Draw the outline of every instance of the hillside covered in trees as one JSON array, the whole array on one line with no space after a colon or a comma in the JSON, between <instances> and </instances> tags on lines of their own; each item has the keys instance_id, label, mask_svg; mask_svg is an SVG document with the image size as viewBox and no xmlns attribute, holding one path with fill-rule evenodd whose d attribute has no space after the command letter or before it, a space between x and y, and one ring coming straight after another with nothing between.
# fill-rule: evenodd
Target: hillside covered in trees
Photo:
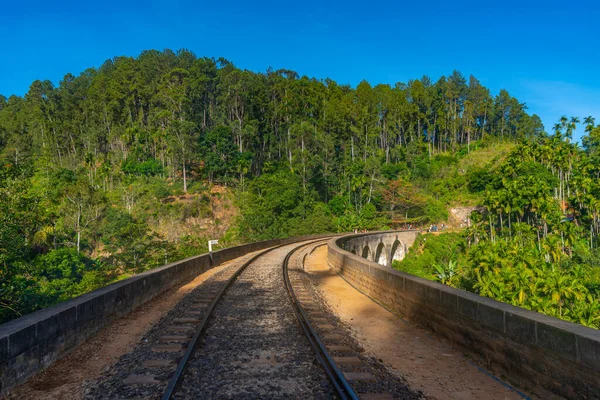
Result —
<instances>
[{"instance_id":1,"label":"hillside covered in trees","mask_svg":"<svg viewBox=\"0 0 600 400\"><path fill-rule=\"evenodd\" d=\"M591 182L598 171L593 121L588 121L589 139L583 151L569 142L575 120L559 124L556 135L548 138L539 118L505 90L493 94L474 77L466 78L457 71L433 81L427 76L404 83L372 85L363 80L356 88L283 70L258 73L240 69L225 59L198 58L189 51L148 51L134 57L117 57L76 76L67 73L57 86L48 81L34 81L25 96L0 97L0 322L97 288L113 280L204 251L205 239L218 237L226 244L302 234L382 228L400 223L424 224L446 220L448 204L488 205L491 212L464 241L474 247L492 249L526 237L512 232L528 225L531 241L513 246L542 247L542 241L554 236L557 224L530 193L533 187L555 213L567 214L560 204L568 204L580 210L572 223L574 235L584 231L589 255L597 247L598 209L587 200L600 198L596 189L583 189L584 178ZM563 234L561 262L575 259L574 246L565 244ZM539 149L561 145L560 161ZM524 188L528 189L514 205L512 194ZM544 166L530 171L541 175L520 175L534 164ZM553 263L556 258L543 256L534 262ZM543 239L539 237L538 225L544 227ZM582 163L572 162L575 152ZM585 202L571 202L574 195ZM531 185L541 177L547 181Z\"/></svg>"},{"instance_id":2,"label":"hillside covered in trees","mask_svg":"<svg viewBox=\"0 0 600 400\"><path fill-rule=\"evenodd\" d=\"M486 212L474 211L471 216L473 224L460 235L455 233L422 236L412 253L402 262L395 262L395 267L404 271L545 314L600 329L600 253L599 249L600 185L600 127L595 126L594 118L589 117L584 120L586 134L582 140L583 149L571 142L571 135L579 119L562 118L551 136L537 138L514 147L498 166L477 174L468 184L483 189L482 203Z\"/></svg>"}]
</instances>

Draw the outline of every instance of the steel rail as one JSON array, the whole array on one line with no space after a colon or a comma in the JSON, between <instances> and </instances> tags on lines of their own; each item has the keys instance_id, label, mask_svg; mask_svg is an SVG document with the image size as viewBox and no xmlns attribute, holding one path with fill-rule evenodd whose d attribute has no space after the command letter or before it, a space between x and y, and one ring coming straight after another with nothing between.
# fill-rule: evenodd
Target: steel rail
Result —
<instances>
[{"instance_id":1,"label":"steel rail","mask_svg":"<svg viewBox=\"0 0 600 400\"><path fill-rule=\"evenodd\" d=\"M260 252L252 257L236 270L236 272L228 279L226 283L219 291L211 303L203 317L197 329L181 359L174 374L170 379L165 390L161 398L163 400L168 400L172 399L182 381L186 368L194 353L200 338L207 326L207 322L215 308L225 292L239 275L251 264L259 258L268 253L283 246L289 245L292 243L284 243L270 248ZM324 239L318 239L304 244L296 248L312 244Z\"/></svg>"},{"instance_id":2,"label":"steel rail","mask_svg":"<svg viewBox=\"0 0 600 400\"><path fill-rule=\"evenodd\" d=\"M292 303L295 314L301 327L316 355L317 360L319 361L325 371L337 394L342 399L347 399L358 400L358 397L332 358L310 322L306 313L295 295L289 276L289 261L293 253L301 248L317 242L317 241L311 243L300 245L291 250L286 256L283 262L283 272L285 285Z\"/></svg>"}]
</instances>

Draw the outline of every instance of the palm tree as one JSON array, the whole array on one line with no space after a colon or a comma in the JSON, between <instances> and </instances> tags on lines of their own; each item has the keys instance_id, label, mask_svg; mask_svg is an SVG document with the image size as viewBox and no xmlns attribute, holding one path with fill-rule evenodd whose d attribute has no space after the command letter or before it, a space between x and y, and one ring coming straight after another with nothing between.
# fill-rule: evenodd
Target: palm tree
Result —
<instances>
[{"instance_id":1,"label":"palm tree","mask_svg":"<svg viewBox=\"0 0 600 400\"><path fill-rule=\"evenodd\" d=\"M557 316L556 312L556 308L551 298L544 296L537 296L531 299L531 309L544 314L551 316Z\"/></svg>"},{"instance_id":2,"label":"palm tree","mask_svg":"<svg viewBox=\"0 0 600 400\"><path fill-rule=\"evenodd\" d=\"M560 140L562 140L562 127L560 123L557 123L553 125L554 135L554 137Z\"/></svg>"},{"instance_id":3,"label":"palm tree","mask_svg":"<svg viewBox=\"0 0 600 400\"><path fill-rule=\"evenodd\" d=\"M483 276L479 277L474 285L474 287L478 293L482 296L493 298L500 301L504 301L506 298L507 287L504 280L502 279L496 274L489 272Z\"/></svg>"},{"instance_id":4,"label":"palm tree","mask_svg":"<svg viewBox=\"0 0 600 400\"><path fill-rule=\"evenodd\" d=\"M573 314L572 319L576 321L585 326L591 327L596 329L600 329L600 302L592 297L592 295L588 295L586 298L586 302L581 303L577 303L577 306L572 310Z\"/></svg>"},{"instance_id":5,"label":"palm tree","mask_svg":"<svg viewBox=\"0 0 600 400\"><path fill-rule=\"evenodd\" d=\"M564 273L564 271L555 268L548 276L544 284L544 290L547 296L549 296L554 304L558 306L559 312L559 317L562 317L565 302L572 299L580 301L585 298L586 291L585 287L568 275Z\"/></svg>"},{"instance_id":6,"label":"palm tree","mask_svg":"<svg viewBox=\"0 0 600 400\"><path fill-rule=\"evenodd\" d=\"M585 130L585 132L589 134L594 128L595 126L595 118L591 117L593 116L589 116L584 118L584 124L586 125Z\"/></svg>"},{"instance_id":7,"label":"palm tree","mask_svg":"<svg viewBox=\"0 0 600 400\"><path fill-rule=\"evenodd\" d=\"M560 262L562 258L563 250L562 244L560 239L557 235L551 234L544 239L542 243L542 247L545 252L545 257L547 262L561 263Z\"/></svg>"},{"instance_id":8,"label":"palm tree","mask_svg":"<svg viewBox=\"0 0 600 400\"><path fill-rule=\"evenodd\" d=\"M569 120L566 115L564 115L559 119L559 123L561 127L561 129L566 129Z\"/></svg>"},{"instance_id":9,"label":"palm tree","mask_svg":"<svg viewBox=\"0 0 600 400\"><path fill-rule=\"evenodd\" d=\"M566 127L566 139L568 143L572 138L573 131L575 130L577 125L580 121L578 117L571 117L569 121L570 122L565 123ZM562 117L561 120L562 122Z\"/></svg>"},{"instance_id":10,"label":"palm tree","mask_svg":"<svg viewBox=\"0 0 600 400\"><path fill-rule=\"evenodd\" d=\"M511 271L510 278L515 289L515 291L513 294L513 298L517 303L518 305L522 305L525 301L529 293L531 286L530 286L533 276L532 271L522 266L514 268L514 271Z\"/></svg>"},{"instance_id":11,"label":"palm tree","mask_svg":"<svg viewBox=\"0 0 600 400\"><path fill-rule=\"evenodd\" d=\"M564 249L566 249L569 256L573 256L573 247L578 238L582 236L580 232L578 232L577 226L571 222L565 221L558 225L560 231Z\"/></svg>"}]
</instances>

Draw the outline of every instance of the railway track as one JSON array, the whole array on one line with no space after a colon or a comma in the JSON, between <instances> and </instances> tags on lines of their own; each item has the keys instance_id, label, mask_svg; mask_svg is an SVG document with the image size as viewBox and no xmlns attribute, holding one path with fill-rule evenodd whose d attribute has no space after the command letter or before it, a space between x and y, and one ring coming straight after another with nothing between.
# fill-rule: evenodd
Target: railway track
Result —
<instances>
[{"instance_id":1,"label":"railway track","mask_svg":"<svg viewBox=\"0 0 600 400\"><path fill-rule=\"evenodd\" d=\"M341 374L350 387L351 391L340 390L335 394L340 398L358 398L364 400L380 400L399 399L414 400L422 398L422 394L411 390L403 379L387 369L380 361L366 355L363 349L352 337L349 327L345 326L329 308L319 292L314 286L305 272L304 263L307 256L319 246L323 246L327 243L318 243L308 246L304 246L298 250L299 254L288 262L287 269L289 278L305 318L315 332L316 338L325 349L330 360L326 361L337 374Z\"/></svg>"},{"instance_id":2,"label":"railway track","mask_svg":"<svg viewBox=\"0 0 600 400\"><path fill-rule=\"evenodd\" d=\"M319 322L326 322L326 320L315 307L312 297L307 296L307 292L301 279L295 274L290 280L289 265L289 261L294 252L304 246L299 246L287 254L283 262L283 278L294 309L295 314L301 327L313 350L318 361L322 366L330 381L334 388L337 395L344 400L348 399L357 400L358 397L351 386L330 355L329 352L310 321L307 312L312 310L315 319L320 320ZM328 327L333 325L323 325L322 323L321 327ZM304 262L306 256L305 254L301 261Z\"/></svg>"},{"instance_id":3,"label":"railway track","mask_svg":"<svg viewBox=\"0 0 600 400\"><path fill-rule=\"evenodd\" d=\"M382 368L373 373L366 358L358 355L360 348L343 344L348 335L336 327L337 321L327 313L326 308L302 272L305 255L326 241L318 240L299 244L278 246L246 257L239 263L225 268L204 284L154 328L137 348L118 362L109 377L88 392L88 398L153 398L172 399L205 398L327 398L358 399L417 398L403 384Z\"/></svg>"}]
</instances>

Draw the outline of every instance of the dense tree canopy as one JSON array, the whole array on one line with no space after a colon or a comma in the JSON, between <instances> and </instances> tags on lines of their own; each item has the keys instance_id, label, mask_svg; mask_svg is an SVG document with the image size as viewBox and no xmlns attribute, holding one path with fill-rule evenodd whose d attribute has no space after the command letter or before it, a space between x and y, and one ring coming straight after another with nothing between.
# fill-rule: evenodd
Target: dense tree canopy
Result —
<instances>
[{"instance_id":1,"label":"dense tree canopy","mask_svg":"<svg viewBox=\"0 0 600 400\"><path fill-rule=\"evenodd\" d=\"M530 140L515 147L497 167L488 171L479 171L469 184L472 190L482 192L485 212L474 212L471 217L473 224L460 236L450 234L427 238L421 249L396 266L403 270L519 306L600 329L600 251L598 223L600 200L600 161L596 156L596 143L600 133L600 127L596 127L592 118L586 118L586 134L583 138L583 149L571 142L573 129L578 120L563 118L556 126L553 135Z\"/></svg>"},{"instance_id":2,"label":"dense tree canopy","mask_svg":"<svg viewBox=\"0 0 600 400\"><path fill-rule=\"evenodd\" d=\"M90 183L111 179L118 164L125 172L146 175L163 175L182 179L185 192L189 175L223 183L250 175L258 177L265 169L286 165L301 176L303 187L318 181L322 200L326 201L349 186L356 187L354 164L362 162L368 176L368 188L378 176L380 160L386 165L402 162L415 146L425 146L430 155L467 145L487 135L518 138L535 137L543 128L538 117L527 115L525 106L503 90L495 97L472 76L468 80L457 71L434 82L428 77L394 85L371 85L363 80L356 89L328 80L316 80L285 69L256 73L239 69L225 59L198 58L187 50L144 51L137 58L119 57L106 61L99 69L89 69L78 76L67 74L56 88L50 81L34 81L24 99L16 96L0 99L0 146L4 160L18 166L43 159L44 168L72 168L83 165L89 168ZM355 198L354 203L360 208L363 198Z\"/></svg>"},{"instance_id":3,"label":"dense tree canopy","mask_svg":"<svg viewBox=\"0 0 600 400\"><path fill-rule=\"evenodd\" d=\"M600 169L600 134L591 117L584 120L587 130L582 149L571 143L577 118L561 120L549 138L537 116L527 114L527 107L504 90L494 95L473 76L467 78L457 71L433 81L427 76L404 83L372 85L364 80L355 88L328 79L318 80L284 69L255 72L239 69L225 59L199 58L187 50L158 52L150 49L135 57L117 57L78 75L67 74L56 86L48 81L34 81L25 96L0 97L0 322L85 292L134 273L201 252L208 235L218 235L225 244L286 236L438 222L448 219L447 205L459 204L484 205L490 211L467 231L463 247L452 244L453 254L464 248L460 261L446 255L439 262L454 269L477 264L479 269L459 284L488 296L481 285L487 273L478 257L510 251L512 245L537 251L531 262L541 271L593 258L598 245L600 196L596 183ZM444 283L457 283L454 273L444 275ZM415 271L433 276L427 268L415 267ZM506 262L503 268L522 268ZM522 305L536 309L532 302Z\"/></svg>"}]
</instances>

